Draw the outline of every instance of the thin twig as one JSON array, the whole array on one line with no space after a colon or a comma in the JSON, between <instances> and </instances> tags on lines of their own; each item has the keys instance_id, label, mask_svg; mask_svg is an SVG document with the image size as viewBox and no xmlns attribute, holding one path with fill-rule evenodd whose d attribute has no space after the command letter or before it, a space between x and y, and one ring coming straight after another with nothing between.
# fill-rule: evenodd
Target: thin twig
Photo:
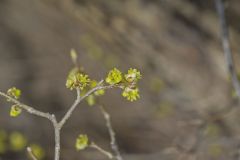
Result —
<instances>
[{"instance_id":1,"label":"thin twig","mask_svg":"<svg viewBox=\"0 0 240 160\"><path fill-rule=\"evenodd\" d=\"M34 154L31 148L32 147L27 147L27 151L32 160L38 160Z\"/></svg>"},{"instance_id":2,"label":"thin twig","mask_svg":"<svg viewBox=\"0 0 240 160\"><path fill-rule=\"evenodd\" d=\"M219 18L221 31L222 43L224 52L227 65L228 71L231 76L233 87L237 94L237 97L240 98L240 85L236 71L233 60L232 52L230 46L229 37L228 26L226 20L225 14L225 10L223 0L215 0L215 3ZM240 144L237 145L237 150L236 159L239 160L240 160Z\"/></svg>"},{"instance_id":3,"label":"thin twig","mask_svg":"<svg viewBox=\"0 0 240 160\"><path fill-rule=\"evenodd\" d=\"M113 155L109 152L100 147L94 143L92 142L89 146L89 147L96 149L100 152L105 155L110 159L114 158L113 157Z\"/></svg>"},{"instance_id":4,"label":"thin twig","mask_svg":"<svg viewBox=\"0 0 240 160\"><path fill-rule=\"evenodd\" d=\"M52 123L53 122L55 118L54 116L48 113L43 112L36 109L34 109L34 108L24 104L8 95L0 91L0 96L4 97L11 102L17 105L21 108L25 110L31 114L41 117L49 119Z\"/></svg>"},{"instance_id":5,"label":"thin twig","mask_svg":"<svg viewBox=\"0 0 240 160\"><path fill-rule=\"evenodd\" d=\"M229 36L228 27L225 16L225 10L223 2L223 0L215 0L216 8L218 13L220 24L221 33L222 43L223 48L228 71L231 77L232 83L235 90L237 94L238 98L240 98L240 84L237 75L233 60L232 52L230 47Z\"/></svg>"},{"instance_id":6,"label":"thin twig","mask_svg":"<svg viewBox=\"0 0 240 160\"><path fill-rule=\"evenodd\" d=\"M118 160L123 160L123 159L120 153L118 145L117 145L115 133L112 126L110 116L107 112L102 105L98 106L100 107L101 112L103 115L105 119L107 128L110 136L111 142L110 141L111 147L111 148L115 154L116 157L114 157Z\"/></svg>"},{"instance_id":7,"label":"thin twig","mask_svg":"<svg viewBox=\"0 0 240 160\"><path fill-rule=\"evenodd\" d=\"M114 85L102 86L103 80L101 80L97 85L96 87L90 90L84 95L81 97L80 93L80 89L77 89L77 97L75 101L63 117L60 122L57 121L55 115L53 114L43 112L36 109L34 109L34 108L24 104L8 95L0 91L0 96L4 97L5 98L11 102L17 105L24 110L25 110L29 113L37 116L45 118L51 121L53 125L54 130L55 144L55 151L54 160L59 160L60 158L60 137L61 129L66 122L70 117L72 113L81 101L90 95L99 90L104 89L109 89L114 87ZM96 145L91 146L94 147L99 150L101 150L99 146L98 148ZM31 148L27 148L27 150L30 154L31 152ZM109 152L109 154L108 155L106 150L105 153L109 157L111 157ZM104 151L103 149L102 152Z\"/></svg>"},{"instance_id":8,"label":"thin twig","mask_svg":"<svg viewBox=\"0 0 240 160\"><path fill-rule=\"evenodd\" d=\"M114 87L114 85L102 86L101 86L103 82L103 81L104 80L100 81L96 87L90 90L84 95L81 98L80 93L77 97L74 103L73 104L63 117L59 123L59 127L62 128L62 127L70 117L73 112L80 102L87 97L93 93L99 90L104 89L108 89Z\"/></svg>"}]
</instances>

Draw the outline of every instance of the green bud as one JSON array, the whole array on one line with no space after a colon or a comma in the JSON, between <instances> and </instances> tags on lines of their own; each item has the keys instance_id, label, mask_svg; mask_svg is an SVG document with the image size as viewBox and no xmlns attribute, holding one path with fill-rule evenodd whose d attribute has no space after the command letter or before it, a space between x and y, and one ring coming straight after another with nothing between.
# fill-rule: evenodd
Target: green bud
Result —
<instances>
[{"instance_id":1,"label":"green bud","mask_svg":"<svg viewBox=\"0 0 240 160\"><path fill-rule=\"evenodd\" d=\"M84 135L80 134L76 140L75 147L78 151L81 150L86 149L84 148L88 147L88 140L89 142L87 135Z\"/></svg>"},{"instance_id":2,"label":"green bud","mask_svg":"<svg viewBox=\"0 0 240 160\"><path fill-rule=\"evenodd\" d=\"M22 109L17 105L13 105L12 107L11 105L10 116L12 117L16 117L20 115L22 111Z\"/></svg>"},{"instance_id":3,"label":"green bud","mask_svg":"<svg viewBox=\"0 0 240 160\"><path fill-rule=\"evenodd\" d=\"M101 96L105 94L105 90L101 89L102 90L99 90L95 92L94 91L94 95L99 96Z\"/></svg>"},{"instance_id":4,"label":"green bud","mask_svg":"<svg viewBox=\"0 0 240 160\"><path fill-rule=\"evenodd\" d=\"M76 64L77 62L77 52L73 49L71 49L70 54L71 58L73 63Z\"/></svg>"},{"instance_id":5,"label":"green bud","mask_svg":"<svg viewBox=\"0 0 240 160\"><path fill-rule=\"evenodd\" d=\"M21 95L21 90L20 90L15 87L11 87L13 88L8 89L7 94L12 97L16 99L18 99Z\"/></svg>"},{"instance_id":6,"label":"green bud","mask_svg":"<svg viewBox=\"0 0 240 160\"><path fill-rule=\"evenodd\" d=\"M92 80L90 83L90 88L92 88L96 87L98 82L96 80Z\"/></svg>"},{"instance_id":7,"label":"green bud","mask_svg":"<svg viewBox=\"0 0 240 160\"><path fill-rule=\"evenodd\" d=\"M93 106L96 102L95 101L95 96L93 95L89 95L86 99L89 106Z\"/></svg>"}]
</instances>

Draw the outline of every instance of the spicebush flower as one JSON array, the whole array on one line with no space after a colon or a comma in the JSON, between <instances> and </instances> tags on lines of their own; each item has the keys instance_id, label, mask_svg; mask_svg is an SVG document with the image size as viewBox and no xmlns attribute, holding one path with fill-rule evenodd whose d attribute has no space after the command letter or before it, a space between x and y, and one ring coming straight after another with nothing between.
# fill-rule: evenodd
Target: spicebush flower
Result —
<instances>
[{"instance_id":1,"label":"spicebush flower","mask_svg":"<svg viewBox=\"0 0 240 160\"><path fill-rule=\"evenodd\" d=\"M107 79L106 77L106 82L110 84L116 84L122 81L122 74L120 70L119 72L119 70L115 68L111 70L108 74Z\"/></svg>"},{"instance_id":2,"label":"spicebush flower","mask_svg":"<svg viewBox=\"0 0 240 160\"><path fill-rule=\"evenodd\" d=\"M72 73L70 73L67 79L66 83L66 87L70 89L70 90L78 88L80 88L82 91L88 84L89 86L90 80L88 77L89 76L78 72L74 74Z\"/></svg>"},{"instance_id":3,"label":"spicebush flower","mask_svg":"<svg viewBox=\"0 0 240 160\"><path fill-rule=\"evenodd\" d=\"M13 88L8 89L7 94L12 97L16 99L18 99L21 95L21 90L20 90L15 87L11 87Z\"/></svg>"},{"instance_id":4,"label":"spicebush flower","mask_svg":"<svg viewBox=\"0 0 240 160\"><path fill-rule=\"evenodd\" d=\"M16 117L21 114L22 110L18 105L13 105L12 107L11 105L10 116L12 117Z\"/></svg>"},{"instance_id":5,"label":"spicebush flower","mask_svg":"<svg viewBox=\"0 0 240 160\"><path fill-rule=\"evenodd\" d=\"M132 101L134 101L138 99L139 97L140 99L139 93L139 89L137 88L134 89L127 87L125 88L124 89L122 93L122 96L127 98L127 100Z\"/></svg>"},{"instance_id":6,"label":"spicebush flower","mask_svg":"<svg viewBox=\"0 0 240 160\"><path fill-rule=\"evenodd\" d=\"M128 72L129 73L125 74L124 78L125 76L126 81L132 83L133 82L137 82L140 78L141 80L141 76L142 76L140 72L141 71L136 70L138 69L132 69L131 67L128 71Z\"/></svg>"},{"instance_id":7,"label":"spicebush flower","mask_svg":"<svg viewBox=\"0 0 240 160\"><path fill-rule=\"evenodd\" d=\"M81 150L86 149L84 148L88 147L88 137L89 136L80 134L76 140L76 142L75 146L78 151Z\"/></svg>"}]
</instances>

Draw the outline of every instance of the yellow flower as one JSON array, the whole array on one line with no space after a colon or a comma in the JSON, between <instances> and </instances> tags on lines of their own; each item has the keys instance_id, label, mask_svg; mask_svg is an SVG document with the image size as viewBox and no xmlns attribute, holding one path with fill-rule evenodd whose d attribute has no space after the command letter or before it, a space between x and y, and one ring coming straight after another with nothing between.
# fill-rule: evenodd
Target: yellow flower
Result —
<instances>
[{"instance_id":1,"label":"yellow flower","mask_svg":"<svg viewBox=\"0 0 240 160\"><path fill-rule=\"evenodd\" d=\"M113 69L109 72L107 77L105 81L110 84L116 84L122 81L122 74L120 70L119 72L119 70L115 68Z\"/></svg>"},{"instance_id":2,"label":"yellow flower","mask_svg":"<svg viewBox=\"0 0 240 160\"><path fill-rule=\"evenodd\" d=\"M75 146L77 150L81 150L85 149L88 145L88 139L87 135L81 135L83 134L79 135L77 139L76 138L76 142Z\"/></svg>"}]
</instances>

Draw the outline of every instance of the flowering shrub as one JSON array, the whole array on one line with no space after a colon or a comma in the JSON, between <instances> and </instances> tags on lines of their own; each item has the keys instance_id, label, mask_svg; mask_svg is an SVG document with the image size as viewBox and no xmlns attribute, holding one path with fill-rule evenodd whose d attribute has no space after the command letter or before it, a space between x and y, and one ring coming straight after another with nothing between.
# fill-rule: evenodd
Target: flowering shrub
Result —
<instances>
[{"instance_id":1,"label":"flowering shrub","mask_svg":"<svg viewBox=\"0 0 240 160\"><path fill-rule=\"evenodd\" d=\"M9 102L13 104L10 110L10 116L15 117L19 116L22 112L24 110L34 115L45 118L51 121L53 125L55 133L55 160L59 160L60 156L60 133L61 129L69 118L75 109L82 100L86 99L89 105L96 105L96 98L103 95L107 89L118 88L122 90L122 96L130 101L134 101L140 98L139 91L137 84L142 77L140 72L136 69L130 68L125 74L116 68L109 71L105 79L100 81L94 80L89 78L89 76L80 69L77 64L77 55L75 50L71 50L70 54L73 62L75 66L69 73L67 77L66 83L66 87L71 90L76 90L77 94L76 100L59 122L57 121L54 114L43 112L33 108L18 101L21 95L21 91L15 87L8 89L7 93L0 92L0 96L5 97ZM111 147L114 154L103 149L93 142L90 143L87 135L81 134L76 138L75 148L78 150L82 150L88 147L92 147L105 155L111 159L114 157L118 160L122 160L115 138L115 134L110 121L110 116L101 105L101 110L104 117L106 121L106 125L109 131L111 139ZM35 146L28 146L27 150L32 159L37 159L36 154L40 155L40 150ZM17 144L22 143L22 138L18 136L15 140L12 141L13 144Z\"/></svg>"}]
</instances>

